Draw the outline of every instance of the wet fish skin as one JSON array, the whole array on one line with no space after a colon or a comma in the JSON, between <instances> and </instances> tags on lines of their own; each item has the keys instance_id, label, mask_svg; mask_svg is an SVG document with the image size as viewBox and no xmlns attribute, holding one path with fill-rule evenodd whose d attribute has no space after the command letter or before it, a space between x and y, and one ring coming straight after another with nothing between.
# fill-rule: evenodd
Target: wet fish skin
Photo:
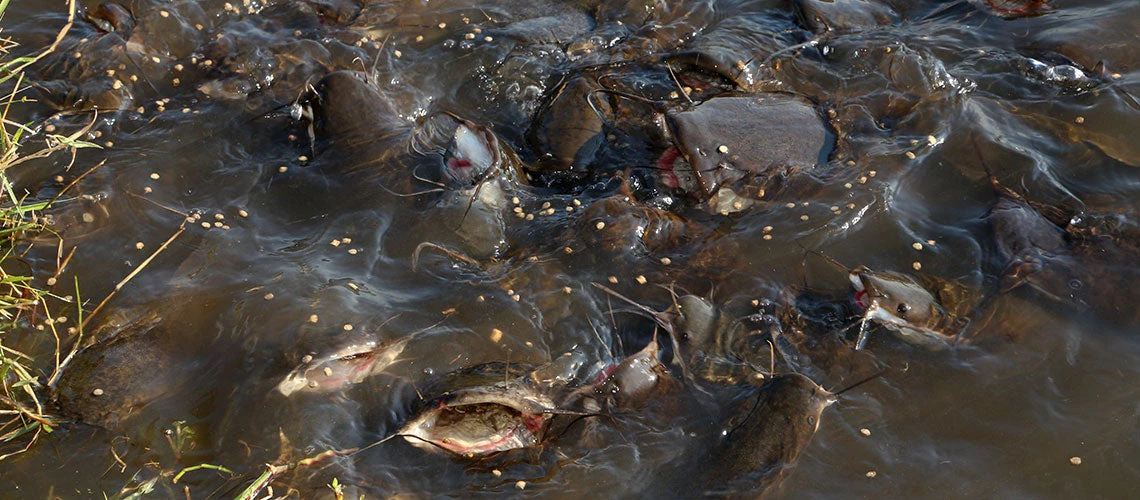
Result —
<instances>
[{"instance_id":1,"label":"wet fish skin","mask_svg":"<svg viewBox=\"0 0 1140 500\"><path fill-rule=\"evenodd\" d=\"M784 473L794 466L818 429L823 411L838 399L835 395L825 390L806 376L792 373L775 376L738 405L728 430L716 443L702 462L701 470L708 471L699 483L706 495L756 497L778 484Z\"/></svg>"},{"instance_id":2,"label":"wet fish skin","mask_svg":"<svg viewBox=\"0 0 1140 500\"><path fill-rule=\"evenodd\" d=\"M360 344L351 344L332 353L304 364L293 370L276 386L276 390L286 397L303 393L327 393L343 390L383 371L398 361L411 336L390 343L382 344L367 342Z\"/></svg>"},{"instance_id":3,"label":"wet fish skin","mask_svg":"<svg viewBox=\"0 0 1140 500\"><path fill-rule=\"evenodd\" d=\"M721 185L733 182L750 174L762 173L775 166L790 166L813 167L825 152L830 150L833 138L813 104L799 97L780 93L765 93L759 95L715 97L689 109L674 110L667 113L669 128L696 181L691 194L703 200L717 193Z\"/></svg>"}]
</instances>

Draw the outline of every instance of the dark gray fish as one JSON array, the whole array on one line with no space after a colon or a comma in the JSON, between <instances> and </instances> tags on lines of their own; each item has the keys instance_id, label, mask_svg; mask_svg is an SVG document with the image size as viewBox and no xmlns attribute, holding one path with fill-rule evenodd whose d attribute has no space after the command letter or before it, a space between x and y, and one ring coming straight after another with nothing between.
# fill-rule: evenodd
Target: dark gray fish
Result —
<instances>
[{"instance_id":1,"label":"dark gray fish","mask_svg":"<svg viewBox=\"0 0 1140 500\"><path fill-rule=\"evenodd\" d=\"M79 351L65 368L56 387L56 398L63 411L82 422L114 430L150 403L173 390L189 372L184 364L180 363L170 348L170 335L156 314L148 314L113 327L103 334L103 339Z\"/></svg>"},{"instance_id":2,"label":"dark gray fish","mask_svg":"<svg viewBox=\"0 0 1140 500\"><path fill-rule=\"evenodd\" d=\"M1134 325L1140 323L1140 309L1135 306L1134 296L1120 290L1129 290L1140 274L1134 265L1140 258L1139 233L1123 214L1072 214L1063 229L1042 214L1040 210L1065 213L1053 207L1037 207L1022 196L992 180L998 199L988 215L999 256L1005 264L1001 279L999 291L1003 293L1026 287L1057 303L1066 305L1078 312L1092 311L1099 320L1118 325Z\"/></svg>"},{"instance_id":3,"label":"dark gray fish","mask_svg":"<svg viewBox=\"0 0 1140 500\"><path fill-rule=\"evenodd\" d=\"M857 31L878 26L894 24L900 22L900 16L889 5L873 0L796 0L793 6L798 18L808 28L817 33L822 33L830 31L847 32Z\"/></svg>"},{"instance_id":4,"label":"dark gray fish","mask_svg":"<svg viewBox=\"0 0 1140 500\"><path fill-rule=\"evenodd\" d=\"M689 382L696 384L698 378L707 382L735 384L748 382L759 374L752 370L736 357L735 345L751 333L740 320L724 314L708 300L694 295L684 295L676 298L673 306L664 311L655 311L628 298L601 284L593 283L594 286L636 307L651 318L670 335L677 361Z\"/></svg>"},{"instance_id":5,"label":"dark gray fish","mask_svg":"<svg viewBox=\"0 0 1140 500\"><path fill-rule=\"evenodd\" d=\"M708 456L702 458L700 470L706 471L700 483L707 495L742 497L758 497L777 485L787 471L794 467L799 457L809 444L819 427L822 412L838 399L837 395L827 391L805 376L793 373L775 376L739 404L727 430L713 447Z\"/></svg>"},{"instance_id":6,"label":"dark gray fish","mask_svg":"<svg viewBox=\"0 0 1140 500\"><path fill-rule=\"evenodd\" d=\"M724 196L731 198L735 193L721 193L721 187L750 175L764 173L775 167L811 168L825 158L832 148L833 136L814 105L802 98L788 94L767 93L748 96L716 97L691 108L667 112L667 120L677 148L674 153L667 152L658 163L663 170L662 179L666 186L680 189L703 200ZM713 200L710 205L724 205Z\"/></svg>"}]
</instances>

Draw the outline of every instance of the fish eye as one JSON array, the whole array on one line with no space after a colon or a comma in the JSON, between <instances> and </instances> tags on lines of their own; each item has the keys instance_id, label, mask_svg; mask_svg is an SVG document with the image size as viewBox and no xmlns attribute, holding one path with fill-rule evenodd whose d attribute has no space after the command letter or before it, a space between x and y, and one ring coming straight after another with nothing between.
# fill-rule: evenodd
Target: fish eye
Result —
<instances>
[{"instance_id":1,"label":"fish eye","mask_svg":"<svg viewBox=\"0 0 1140 500\"><path fill-rule=\"evenodd\" d=\"M899 303L897 307L897 312L900 317L905 315L910 309L909 305L905 303Z\"/></svg>"},{"instance_id":2,"label":"fish eye","mask_svg":"<svg viewBox=\"0 0 1140 500\"><path fill-rule=\"evenodd\" d=\"M807 422L810 426L814 426L816 423L816 419L814 416L810 415L808 416L807 417Z\"/></svg>"}]
</instances>

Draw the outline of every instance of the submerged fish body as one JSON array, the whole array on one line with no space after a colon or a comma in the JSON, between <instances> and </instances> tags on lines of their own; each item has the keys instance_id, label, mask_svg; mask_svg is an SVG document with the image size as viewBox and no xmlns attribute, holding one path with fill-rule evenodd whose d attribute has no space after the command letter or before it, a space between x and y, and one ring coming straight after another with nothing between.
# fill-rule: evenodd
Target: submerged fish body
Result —
<instances>
[{"instance_id":1,"label":"submerged fish body","mask_svg":"<svg viewBox=\"0 0 1140 500\"><path fill-rule=\"evenodd\" d=\"M310 359L289 373L275 388L286 397L301 393L325 393L343 390L383 371L398 361L411 337L409 336L390 343L382 344L372 340L348 345L320 358Z\"/></svg>"},{"instance_id":2,"label":"submerged fish body","mask_svg":"<svg viewBox=\"0 0 1140 500\"><path fill-rule=\"evenodd\" d=\"M1033 204L1017 193L993 181L999 197L988 215L998 254L1004 263L999 292L1006 293L1024 287L1054 302L1068 306L1080 313L1093 312L1100 320L1117 325L1132 325L1140 323L1140 313L1128 296L1117 292L1132 285L1140 274L1135 267L1140 251L1135 225L1123 214L1072 213L1067 210ZM1048 217L1041 212L1049 212L1053 217ZM1061 219L1062 228L1054 219Z\"/></svg>"},{"instance_id":3,"label":"submerged fish body","mask_svg":"<svg viewBox=\"0 0 1140 500\"><path fill-rule=\"evenodd\" d=\"M667 120L679 154L661 166L666 169L663 178L666 186L679 188L703 200L723 196L732 198L731 189L722 195L721 188L752 174L762 174L776 167L812 168L830 151L833 140L824 121L811 103L797 96L778 93L764 93L759 95L714 97L690 109L668 112ZM740 199L737 204L744 208L745 200Z\"/></svg>"},{"instance_id":4,"label":"submerged fish body","mask_svg":"<svg viewBox=\"0 0 1140 500\"><path fill-rule=\"evenodd\" d=\"M708 471L700 485L711 490L705 494L736 496L741 495L758 496L778 483L784 472L794 466L799 457L809 444L819 427L822 412L837 400L837 396L825 390L806 376L792 373L775 376L755 391L755 396L746 399L737 407L729 428L714 446L702 469Z\"/></svg>"}]
</instances>

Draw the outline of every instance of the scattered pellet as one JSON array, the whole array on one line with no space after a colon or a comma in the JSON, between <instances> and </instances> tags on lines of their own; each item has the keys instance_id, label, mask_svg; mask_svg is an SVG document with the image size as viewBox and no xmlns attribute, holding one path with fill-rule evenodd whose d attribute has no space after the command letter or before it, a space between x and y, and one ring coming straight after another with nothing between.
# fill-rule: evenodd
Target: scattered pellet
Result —
<instances>
[{"instance_id":1,"label":"scattered pellet","mask_svg":"<svg viewBox=\"0 0 1140 500\"><path fill-rule=\"evenodd\" d=\"M153 180L158 180L160 177L161 176L157 173L155 172L150 174L150 178Z\"/></svg>"},{"instance_id":2,"label":"scattered pellet","mask_svg":"<svg viewBox=\"0 0 1140 500\"><path fill-rule=\"evenodd\" d=\"M323 368L323 372L326 377L331 377L333 373L332 368L327 366Z\"/></svg>"},{"instance_id":3,"label":"scattered pellet","mask_svg":"<svg viewBox=\"0 0 1140 500\"><path fill-rule=\"evenodd\" d=\"M137 250L142 250L145 246L145 244L144 243L140 241L141 242L137 242L135 246Z\"/></svg>"},{"instance_id":4,"label":"scattered pellet","mask_svg":"<svg viewBox=\"0 0 1140 500\"><path fill-rule=\"evenodd\" d=\"M208 222L201 222L201 226L206 229L208 229L212 227L210 223Z\"/></svg>"},{"instance_id":5,"label":"scattered pellet","mask_svg":"<svg viewBox=\"0 0 1140 500\"><path fill-rule=\"evenodd\" d=\"M762 237L763 240L769 241L773 238L771 234L764 234Z\"/></svg>"},{"instance_id":6,"label":"scattered pellet","mask_svg":"<svg viewBox=\"0 0 1140 500\"><path fill-rule=\"evenodd\" d=\"M401 58L402 56L402 52L399 50L397 49L393 51L393 55L397 58Z\"/></svg>"},{"instance_id":7,"label":"scattered pellet","mask_svg":"<svg viewBox=\"0 0 1140 500\"><path fill-rule=\"evenodd\" d=\"M604 221L600 221L596 223L595 226L597 230L601 230L605 228L605 223Z\"/></svg>"},{"instance_id":8,"label":"scattered pellet","mask_svg":"<svg viewBox=\"0 0 1140 500\"><path fill-rule=\"evenodd\" d=\"M934 246L936 243L937 242L933 239L929 239L931 240L927 240L926 243L931 246Z\"/></svg>"},{"instance_id":9,"label":"scattered pellet","mask_svg":"<svg viewBox=\"0 0 1140 500\"><path fill-rule=\"evenodd\" d=\"M493 475L497 477L501 477L502 473L501 471L497 469L494 469L491 471Z\"/></svg>"},{"instance_id":10,"label":"scattered pellet","mask_svg":"<svg viewBox=\"0 0 1140 500\"><path fill-rule=\"evenodd\" d=\"M874 478L877 476L877 472L873 470L867 472L866 475L867 478Z\"/></svg>"},{"instance_id":11,"label":"scattered pellet","mask_svg":"<svg viewBox=\"0 0 1140 500\"><path fill-rule=\"evenodd\" d=\"M845 183L844 186L847 189L851 189L853 186L853 184L849 182L847 183Z\"/></svg>"},{"instance_id":12,"label":"scattered pellet","mask_svg":"<svg viewBox=\"0 0 1140 500\"><path fill-rule=\"evenodd\" d=\"M800 216L800 220L803 221L808 221L810 217L806 214Z\"/></svg>"},{"instance_id":13,"label":"scattered pellet","mask_svg":"<svg viewBox=\"0 0 1140 500\"><path fill-rule=\"evenodd\" d=\"M874 177L877 175L877 171L873 170L869 170L871 171L868 171L868 177Z\"/></svg>"},{"instance_id":14,"label":"scattered pellet","mask_svg":"<svg viewBox=\"0 0 1140 500\"><path fill-rule=\"evenodd\" d=\"M417 42L422 42L424 38L422 35L417 35L414 40Z\"/></svg>"},{"instance_id":15,"label":"scattered pellet","mask_svg":"<svg viewBox=\"0 0 1140 500\"><path fill-rule=\"evenodd\" d=\"M438 24L438 28L441 29L445 29L447 25L447 24L442 22Z\"/></svg>"},{"instance_id":16,"label":"scattered pellet","mask_svg":"<svg viewBox=\"0 0 1140 500\"><path fill-rule=\"evenodd\" d=\"M346 324L344 325L343 326L343 330L347 331L351 331L354 328L352 324Z\"/></svg>"},{"instance_id":17,"label":"scattered pellet","mask_svg":"<svg viewBox=\"0 0 1140 500\"><path fill-rule=\"evenodd\" d=\"M316 314L311 314L308 319L309 324L310 323L317 323L320 317Z\"/></svg>"},{"instance_id":18,"label":"scattered pellet","mask_svg":"<svg viewBox=\"0 0 1140 500\"><path fill-rule=\"evenodd\" d=\"M923 248L923 244L920 242L916 242L912 244L912 248L913 248L916 250L922 250Z\"/></svg>"},{"instance_id":19,"label":"scattered pellet","mask_svg":"<svg viewBox=\"0 0 1140 500\"><path fill-rule=\"evenodd\" d=\"M489 36L484 36L484 38L483 38L485 42L489 42L493 41L493 37L488 35Z\"/></svg>"},{"instance_id":20,"label":"scattered pellet","mask_svg":"<svg viewBox=\"0 0 1140 500\"><path fill-rule=\"evenodd\" d=\"M635 277L635 281L639 284L643 285L647 283L647 278L643 275L637 275L639 276Z\"/></svg>"},{"instance_id":21,"label":"scattered pellet","mask_svg":"<svg viewBox=\"0 0 1140 500\"><path fill-rule=\"evenodd\" d=\"M352 248L354 249L349 249L348 252L351 255L357 255L359 251L358 249Z\"/></svg>"},{"instance_id":22,"label":"scattered pellet","mask_svg":"<svg viewBox=\"0 0 1140 500\"><path fill-rule=\"evenodd\" d=\"M727 146L725 145L719 145L717 151L722 154L727 154L729 150Z\"/></svg>"},{"instance_id":23,"label":"scattered pellet","mask_svg":"<svg viewBox=\"0 0 1140 500\"><path fill-rule=\"evenodd\" d=\"M302 162L306 162L310 159L307 156L303 155L302 155L298 157L298 160Z\"/></svg>"},{"instance_id":24,"label":"scattered pellet","mask_svg":"<svg viewBox=\"0 0 1140 500\"><path fill-rule=\"evenodd\" d=\"M573 248L568 246L563 248L563 252L566 254L572 254L573 252Z\"/></svg>"},{"instance_id":25,"label":"scattered pellet","mask_svg":"<svg viewBox=\"0 0 1140 500\"><path fill-rule=\"evenodd\" d=\"M668 266L672 263L672 260L668 257L662 257L660 260L661 264Z\"/></svg>"},{"instance_id":26,"label":"scattered pellet","mask_svg":"<svg viewBox=\"0 0 1140 500\"><path fill-rule=\"evenodd\" d=\"M503 332L497 328L493 328L491 332L490 338L492 342L497 343L501 340L503 336Z\"/></svg>"},{"instance_id":27,"label":"scattered pellet","mask_svg":"<svg viewBox=\"0 0 1140 500\"><path fill-rule=\"evenodd\" d=\"M917 271L922 269L922 264L918 261L914 261L912 264L913 269Z\"/></svg>"},{"instance_id":28,"label":"scattered pellet","mask_svg":"<svg viewBox=\"0 0 1140 500\"><path fill-rule=\"evenodd\" d=\"M527 485L526 481L524 481L520 480L515 483L516 488L520 489L521 490L525 489Z\"/></svg>"},{"instance_id":29,"label":"scattered pellet","mask_svg":"<svg viewBox=\"0 0 1140 500\"><path fill-rule=\"evenodd\" d=\"M795 208L795 203L790 202L786 204L785 207L790 209L791 208Z\"/></svg>"},{"instance_id":30,"label":"scattered pellet","mask_svg":"<svg viewBox=\"0 0 1140 500\"><path fill-rule=\"evenodd\" d=\"M1082 461L1082 458L1078 456L1074 456L1069 459L1069 461L1071 464L1076 466L1081 465Z\"/></svg>"},{"instance_id":31,"label":"scattered pellet","mask_svg":"<svg viewBox=\"0 0 1140 500\"><path fill-rule=\"evenodd\" d=\"M916 155L912 152L909 151L905 153L905 155L907 158L912 160L916 158Z\"/></svg>"},{"instance_id":32,"label":"scattered pellet","mask_svg":"<svg viewBox=\"0 0 1140 500\"><path fill-rule=\"evenodd\" d=\"M241 217L245 218L249 215L247 211L243 209L239 209L238 211L238 215Z\"/></svg>"},{"instance_id":33,"label":"scattered pellet","mask_svg":"<svg viewBox=\"0 0 1140 500\"><path fill-rule=\"evenodd\" d=\"M618 279L616 276L609 276L607 279L610 283L615 284L617 284L619 280Z\"/></svg>"},{"instance_id":34,"label":"scattered pellet","mask_svg":"<svg viewBox=\"0 0 1140 500\"><path fill-rule=\"evenodd\" d=\"M97 388L92 391L93 396L101 396L104 394L104 390L100 388Z\"/></svg>"},{"instance_id":35,"label":"scattered pellet","mask_svg":"<svg viewBox=\"0 0 1140 500\"><path fill-rule=\"evenodd\" d=\"M272 293L266 293L264 296L264 300L271 300L276 296Z\"/></svg>"},{"instance_id":36,"label":"scattered pellet","mask_svg":"<svg viewBox=\"0 0 1140 500\"><path fill-rule=\"evenodd\" d=\"M871 436L871 432L870 429L865 428L861 428L859 432L864 436Z\"/></svg>"},{"instance_id":37,"label":"scattered pellet","mask_svg":"<svg viewBox=\"0 0 1140 500\"><path fill-rule=\"evenodd\" d=\"M522 301L521 300L521 295L517 294L515 294L510 297L515 301L518 302Z\"/></svg>"},{"instance_id":38,"label":"scattered pellet","mask_svg":"<svg viewBox=\"0 0 1140 500\"><path fill-rule=\"evenodd\" d=\"M287 172L288 168L287 166L279 166L278 168L278 172L280 173L284 173Z\"/></svg>"},{"instance_id":39,"label":"scattered pellet","mask_svg":"<svg viewBox=\"0 0 1140 500\"><path fill-rule=\"evenodd\" d=\"M1085 118L1083 116L1079 116L1075 118L1075 123L1079 124L1083 124L1085 122Z\"/></svg>"}]
</instances>

